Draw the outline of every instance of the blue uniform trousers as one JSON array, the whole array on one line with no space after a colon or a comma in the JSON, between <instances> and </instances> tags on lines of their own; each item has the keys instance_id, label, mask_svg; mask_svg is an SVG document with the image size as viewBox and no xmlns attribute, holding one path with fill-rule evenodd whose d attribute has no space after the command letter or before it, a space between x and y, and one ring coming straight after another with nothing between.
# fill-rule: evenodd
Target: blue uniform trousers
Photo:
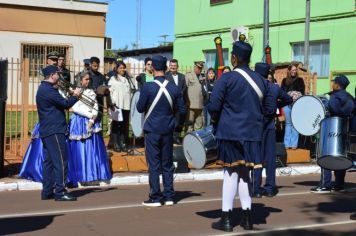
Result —
<instances>
[{"instance_id":1,"label":"blue uniform trousers","mask_svg":"<svg viewBox=\"0 0 356 236\"><path fill-rule=\"evenodd\" d=\"M146 160L148 165L150 191L149 198L155 202L159 202L163 200L168 201L172 201L174 196L173 179L174 168L173 163L173 133L163 134L158 134L150 132L146 132L145 135ZM160 184L159 175L162 170L163 184L164 190L162 195L160 188Z\"/></svg>"},{"instance_id":2,"label":"blue uniform trousers","mask_svg":"<svg viewBox=\"0 0 356 236\"><path fill-rule=\"evenodd\" d=\"M321 171L321 178L319 186L321 187L330 188L332 187L331 181L332 183L332 175L331 170L327 170L322 168ZM344 186L346 171L347 170L337 170L339 171L334 171L335 178L335 182L334 186L338 187L343 188Z\"/></svg>"},{"instance_id":3,"label":"blue uniform trousers","mask_svg":"<svg viewBox=\"0 0 356 236\"><path fill-rule=\"evenodd\" d=\"M65 184L67 179L68 157L65 134L55 134L42 138L44 150L43 173L43 185L42 196L46 197L52 195L53 195L53 187L55 187L55 196L60 196L64 194L65 188Z\"/></svg>"},{"instance_id":4,"label":"blue uniform trousers","mask_svg":"<svg viewBox=\"0 0 356 236\"><path fill-rule=\"evenodd\" d=\"M274 129L266 129L263 133L262 145L261 149L262 155L262 163L266 171L266 182L264 187L264 191L268 192L272 192L274 190L275 186L276 164L276 146L275 148L276 140L276 133ZM260 189L262 180L262 168L258 168L253 171L254 176L253 180L254 180L253 184L254 192L255 194L260 193Z\"/></svg>"}]
</instances>

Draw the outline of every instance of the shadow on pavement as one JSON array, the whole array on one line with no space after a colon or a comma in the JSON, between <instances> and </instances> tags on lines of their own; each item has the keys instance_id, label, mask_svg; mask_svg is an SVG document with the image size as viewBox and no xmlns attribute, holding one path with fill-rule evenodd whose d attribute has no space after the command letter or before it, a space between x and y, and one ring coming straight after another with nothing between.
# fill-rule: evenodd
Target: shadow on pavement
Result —
<instances>
[{"instance_id":1,"label":"shadow on pavement","mask_svg":"<svg viewBox=\"0 0 356 236\"><path fill-rule=\"evenodd\" d=\"M175 198L176 202L178 202L184 199L197 196L202 196L202 194L200 193L195 193L191 191L175 191Z\"/></svg>"},{"instance_id":2,"label":"shadow on pavement","mask_svg":"<svg viewBox=\"0 0 356 236\"><path fill-rule=\"evenodd\" d=\"M264 204L258 203L255 204L252 204L252 220L254 225L265 224L267 223L267 219L271 212L272 213L279 213L283 211L279 208L267 207ZM221 210L220 209L218 210L213 210L200 212L196 212L196 214L203 217L212 219L216 219L220 218L221 214ZM240 224L242 213L242 209L240 208L234 208L233 211L233 217L232 221L234 226L236 226Z\"/></svg>"},{"instance_id":3,"label":"shadow on pavement","mask_svg":"<svg viewBox=\"0 0 356 236\"><path fill-rule=\"evenodd\" d=\"M348 236L355 235L355 231L354 230L347 232L341 232L343 233L337 232L333 232L328 230L328 231L320 229L312 229L310 230L290 230L274 232L266 232L262 235L267 236L340 236L340 235L344 236Z\"/></svg>"},{"instance_id":4,"label":"shadow on pavement","mask_svg":"<svg viewBox=\"0 0 356 236\"><path fill-rule=\"evenodd\" d=\"M20 233L27 233L31 232L45 228L52 223L54 218L58 216L63 216L60 214L58 215L36 216L23 217L11 218L0 219L0 235L4 235Z\"/></svg>"},{"instance_id":5,"label":"shadow on pavement","mask_svg":"<svg viewBox=\"0 0 356 236\"><path fill-rule=\"evenodd\" d=\"M119 189L115 187L111 187L109 188L94 188L80 189L74 190L70 192L70 194L77 197L81 197L83 196L91 193L104 192L111 191Z\"/></svg>"}]
</instances>

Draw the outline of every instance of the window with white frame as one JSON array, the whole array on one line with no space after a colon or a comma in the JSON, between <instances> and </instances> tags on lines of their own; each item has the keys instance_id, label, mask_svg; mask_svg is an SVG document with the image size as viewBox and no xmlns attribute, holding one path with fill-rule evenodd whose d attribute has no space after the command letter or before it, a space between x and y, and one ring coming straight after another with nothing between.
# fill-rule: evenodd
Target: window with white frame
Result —
<instances>
[{"instance_id":1,"label":"window with white frame","mask_svg":"<svg viewBox=\"0 0 356 236\"><path fill-rule=\"evenodd\" d=\"M328 77L329 75L329 64L330 48L330 44L328 40L324 40L326 41L312 41L308 44L310 45L309 52L309 67L311 72L316 72L318 75L318 77ZM304 43L294 43L292 44L293 56L293 61L299 61L304 62Z\"/></svg>"},{"instance_id":2,"label":"window with white frame","mask_svg":"<svg viewBox=\"0 0 356 236\"><path fill-rule=\"evenodd\" d=\"M204 50L203 53L204 53L205 61L205 66L206 68L210 68L210 67L214 68L215 66L216 50ZM229 65L229 58L228 49L226 48L224 49L223 50L223 57L224 65L227 66Z\"/></svg>"}]
</instances>

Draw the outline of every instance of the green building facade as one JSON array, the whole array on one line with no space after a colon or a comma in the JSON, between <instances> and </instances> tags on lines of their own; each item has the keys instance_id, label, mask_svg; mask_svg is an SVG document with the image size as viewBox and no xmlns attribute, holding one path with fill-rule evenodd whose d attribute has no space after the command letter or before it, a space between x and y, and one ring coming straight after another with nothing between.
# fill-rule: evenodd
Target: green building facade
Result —
<instances>
[{"instance_id":1,"label":"green building facade","mask_svg":"<svg viewBox=\"0 0 356 236\"><path fill-rule=\"evenodd\" d=\"M246 28L249 42L254 48L251 60L251 66L262 60L263 52L263 0L227 0L223 1L211 0L175 0L175 27L174 58L178 59L181 66L193 66L193 61L200 60L206 61L207 67L214 65L215 51L215 45L213 40L219 33L223 41L225 65L229 65L231 47L233 40L232 31L242 26ZM310 71L318 73L317 88L317 94L328 92L330 88L330 82L329 77L332 72L344 72L349 78L351 83L348 89L353 95L356 82L356 74L353 74L356 69L356 23L355 0L310 0L311 4L310 43ZM296 61L304 61L304 40L305 22L306 0L270 0L269 23L269 44L272 49L272 63Z\"/></svg>"}]
</instances>

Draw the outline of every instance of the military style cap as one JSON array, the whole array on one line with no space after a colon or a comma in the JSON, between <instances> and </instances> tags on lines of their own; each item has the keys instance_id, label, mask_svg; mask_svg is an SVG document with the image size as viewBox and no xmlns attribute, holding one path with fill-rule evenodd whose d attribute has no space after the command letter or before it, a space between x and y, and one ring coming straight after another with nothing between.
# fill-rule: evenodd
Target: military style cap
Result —
<instances>
[{"instance_id":1,"label":"military style cap","mask_svg":"<svg viewBox=\"0 0 356 236\"><path fill-rule=\"evenodd\" d=\"M152 65L155 70L163 70L163 71L167 69L167 58L163 56L159 55L155 56L153 56L152 59Z\"/></svg>"},{"instance_id":2,"label":"military style cap","mask_svg":"<svg viewBox=\"0 0 356 236\"><path fill-rule=\"evenodd\" d=\"M265 63L260 62L255 64L255 72L256 72L262 76L262 77L267 78L270 71L270 65L266 63Z\"/></svg>"},{"instance_id":3,"label":"military style cap","mask_svg":"<svg viewBox=\"0 0 356 236\"><path fill-rule=\"evenodd\" d=\"M53 65L50 65L42 69L42 74L43 72L44 77L46 77L52 74L59 72L59 71L58 67Z\"/></svg>"},{"instance_id":4,"label":"military style cap","mask_svg":"<svg viewBox=\"0 0 356 236\"><path fill-rule=\"evenodd\" d=\"M60 54L56 51L52 51L47 54L47 59L58 59L59 55Z\"/></svg>"},{"instance_id":5,"label":"military style cap","mask_svg":"<svg viewBox=\"0 0 356 236\"><path fill-rule=\"evenodd\" d=\"M243 60L249 60L251 56L252 50L252 48L250 44L242 41L237 41L233 43L233 47L232 54L233 54Z\"/></svg>"},{"instance_id":6,"label":"military style cap","mask_svg":"<svg viewBox=\"0 0 356 236\"><path fill-rule=\"evenodd\" d=\"M89 66L90 62L90 59L84 59L83 62L84 64L88 64Z\"/></svg>"},{"instance_id":7,"label":"military style cap","mask_svg":"<svg viewBox=\"0 0 356 236\"><path fill-rule=\"evenodd\" d=\"M205 63L204 61L196 61L195 60L194 65L200 68L203 68Z\"/></svg>"},{"instance_id":8,"label":"military style cap","mask_svg":"<svg viewBox=\"0 0 356 236\"><path fill-rule=\"evenodd\" d=\"M344 89L346 89L350 82L349 82L348 78L344 75L337 75L339 76L335 77L334 81L333 79L334 83L335 83L339 85Z\"/></svg>"}]
</instances>

